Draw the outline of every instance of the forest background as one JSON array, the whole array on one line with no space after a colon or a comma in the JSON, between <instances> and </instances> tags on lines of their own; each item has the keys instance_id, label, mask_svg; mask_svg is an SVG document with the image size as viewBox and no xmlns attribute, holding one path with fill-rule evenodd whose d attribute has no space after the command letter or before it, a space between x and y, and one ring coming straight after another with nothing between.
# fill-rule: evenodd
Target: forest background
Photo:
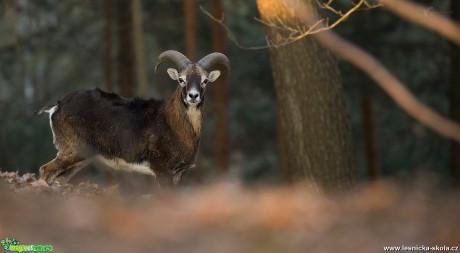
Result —
<instances>
[{"instance_id":1,"label":"forest background","mask_svg":"<svg viewBox=\"0 0 460 253\"><path fill-rule=\"evenodd\" d=\"M161 98L169 96L176 85L163 71L154 75L152 67L158 54L169 49L181 51L191 58L199 58L215 50L217 41L223 44L223 51L231 61L232 69L226 82L213 84L208 88L204 127L197 169L188 175L189 181L209 181L219 174L236 176L248 182L282 182L286 178L280 165L279 124L276 97L268 50L246 50L231 42L223 32L215 32L216 23L200 10L199 5L217 17L225 13L224 23L244 46L264 45L266 25L253 19L259 16L256 1L222 0L220 8L213 5L216 1L173 1L167 0L141 1L107 0L103 1L7 0L0 3L0 167L10 171L37 172L40 166L53 158L56 152L53 144L48 120L33 114L43 106L53 103L67 93L80 88L96 87L111 90L127 97L135 96ZM417 172L429 170L449 182L454 165L451 150L452 143L407 115L398 105L367 76L346 62L340 60L339 64L359 174L361 179L391 176L411 177ZM364 8L356 12L333 30L378 58L392 73L405 83L417 98L443 115L450 115L451 109L457 101L450 100L455 72L451 63L453 55L449 42L431 31L409 22L382 8ZM448 17L453 13L450 1L421 0L416 1ZM335 1L335 8L342 10L349 8L349 1ZM101 179L105 176L97 170L87 170L93 177Z\"/></svg>"}]
</instances>

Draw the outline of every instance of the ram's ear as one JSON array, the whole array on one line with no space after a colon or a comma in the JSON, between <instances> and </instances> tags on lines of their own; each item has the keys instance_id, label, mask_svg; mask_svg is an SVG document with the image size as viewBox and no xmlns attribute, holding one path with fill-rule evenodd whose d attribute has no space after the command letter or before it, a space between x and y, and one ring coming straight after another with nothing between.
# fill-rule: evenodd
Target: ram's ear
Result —
<instances>
[{"instance_id":1,"label":"ram's ear","mask_svg":"<svg viewBox=\"0 0 460 253\"><path fill-rule=\"evenodd\" d=\"M216 71L211 71L208 76L208 80L209 82L213 82L220 76L221 72L218 70L214 70Z\"/></svg>"},{"instance_id":2,"label":"ram's ear","mask_svg":"<svg viewBox=\"0 0 460 253\"><path fill-rule=\"evenodd\" d=\"M174 80L178 80L179 79L179 75L176 69L172 68L168 68L167 71L168 75L169 73L170 78Z\"/></svg>"}]
</instances>

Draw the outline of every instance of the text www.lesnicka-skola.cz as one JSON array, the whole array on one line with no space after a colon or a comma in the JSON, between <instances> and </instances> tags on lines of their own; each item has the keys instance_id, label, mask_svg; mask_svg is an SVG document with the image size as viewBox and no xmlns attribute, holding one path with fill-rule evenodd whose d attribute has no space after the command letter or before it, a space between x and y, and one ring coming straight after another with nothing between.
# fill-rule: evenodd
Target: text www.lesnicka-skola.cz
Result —
<instances>
[{"instance_id":1,"label":"text www.lesnicka-skola.cz","mask_svg":"<svg viewBox=\"0 0 460 253\"><path fill-rule=\"evenodd\" d=\"M429 251L449 251L454 252L459 251L459 246L445 246L447 245L439 246L438 245L432 246L419 245L413 246L407 246L403 245L401 246L385 246L383 247L384 251Z\"/></svg>"}]
</instances>

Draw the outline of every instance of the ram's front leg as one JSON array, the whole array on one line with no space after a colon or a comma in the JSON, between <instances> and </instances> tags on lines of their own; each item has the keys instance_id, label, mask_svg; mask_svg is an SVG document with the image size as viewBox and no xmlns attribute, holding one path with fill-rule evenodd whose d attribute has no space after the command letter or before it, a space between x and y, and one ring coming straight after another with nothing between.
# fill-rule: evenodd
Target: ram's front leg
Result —
<instances>
[{"instance_id":1,"label":"ram's front leg","mask_svg":"<svg viewBox=\"0 0 460 253\"><path fill-rule=\"evenodd\" d=\"M189 170L195 167L195 164L193 164L185 165L185 164L178 168L179 169L174 170L173 177L173 182L174 188L178 187L180 185L182 178L183 174Z\"/></svg>"},{"instance_id":2,"label":"ram's front leg","mask_svg":"<svg viewBox=\"0 0 460 253\"><path fill-rule=\"evenodd\" d=\"M151 169L155 172L155 173L158 189L161 191L168 191L172 190L175 186L174 183L173 174L168 171L158 170Z\"/></svg>"},{"instance_id":3,"label":"ram's front leg","mask_svg":"<svg viewBox=\"0 0 460 253\"><path fill-rule=\"evenodd\" d=\"M189 167L185 167L171 172L173 171L159 172L155 173L158 186L158 188L162 191L166 191L175 188L179 187L180 184L182 179L182 175L189 169Z\"/></svg>"}]
</instances>

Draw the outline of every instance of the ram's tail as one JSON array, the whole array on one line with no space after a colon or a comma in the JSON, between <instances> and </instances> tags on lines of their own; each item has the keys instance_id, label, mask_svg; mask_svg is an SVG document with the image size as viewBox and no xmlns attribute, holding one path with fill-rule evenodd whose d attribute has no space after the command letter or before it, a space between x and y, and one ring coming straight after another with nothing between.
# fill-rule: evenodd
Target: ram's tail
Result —
<instances>
[{"instance_id":1,"label":"ram's tail","mask_svg":"<svg viewBox=\"0 0 460 253\"><path fill-rule=\"evenodd\" d=\"M58 105L54 104L52 105L48 105L44 107L38 111L35 112L35 115L40 115L45 112L47 113L51 113L49 112L54 111L53 107L54 108Z\"/></svg>"}]
</instances>

